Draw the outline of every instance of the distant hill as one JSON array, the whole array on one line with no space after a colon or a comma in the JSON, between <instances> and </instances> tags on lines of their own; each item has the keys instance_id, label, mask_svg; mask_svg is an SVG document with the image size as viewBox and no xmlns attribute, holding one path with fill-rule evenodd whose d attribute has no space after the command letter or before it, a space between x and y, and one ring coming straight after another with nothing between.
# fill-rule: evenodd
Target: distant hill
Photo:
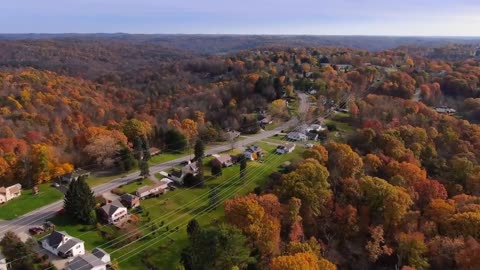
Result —
<instances>
[{"instance_id":1,"label":"distant hill","mask_svg":"<svg viewBox=\"0 0 480 270\"><path fill-rule=\"evenodd\" d=\"M468 37L399 37L377 36L308 36L304 35L300 36L268 35L185 35L157 34L149 35L116 33L114 34L0 34L0 40L40 40L44 39L83 40L107 40L126 41L136 43L145 43L159 45L169 48L181 49L201 54L224 54L246 49L252 49L266 47L282 47L286 46L291 47L326 46L345 47L376 51L394 48L400 46L408 45L427 46L440 46L453 43L462 44L480 44L480 38Z\"/></svg>"}]
</instances>

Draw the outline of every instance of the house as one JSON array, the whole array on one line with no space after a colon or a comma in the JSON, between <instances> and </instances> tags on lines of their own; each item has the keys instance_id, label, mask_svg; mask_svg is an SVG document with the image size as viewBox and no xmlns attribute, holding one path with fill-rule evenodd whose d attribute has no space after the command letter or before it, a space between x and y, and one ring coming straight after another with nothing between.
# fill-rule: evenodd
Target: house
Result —
<instances>
[{"instance_id":1,"label":"house","mask_svg":"<svg viewBox=\"0 0 480 270\"><path fill-rule=\"evenodd\" d=\"M125 207L130 208L135 208L139 206L140 206L140 198L137 196L132 194L126 193L120 196L120 201Z\"/></svg>"},{"instance_id":2,"label":"house","mask_svg":"<svg viewBox=\"0 0 480 270\"><path fill-rule=\"evenodd\" d=\"M60 177L60 181L65 184L68 184L73 181L77 181L79 177L88 177L90 174L91 173L87 171L82 169L77 169L72 172L61 176Z\"/></svg>"},{"instance_id":3,"label":"house","mask_svg":"<svg viewBox=\"0 0 480 270\"><path fill-rule=\"evenodd\" d=\"M7 262L5 257L0 251L0 270L7 270Z\"/></svg>"},{"instance_id":4,"label":"house","mask_svg":"<svg viewBox=\"0 0 480 270\"><path fill-rule=\"evenodd\" d=\"M285 154L293 152L296 146L296 144L292 143L286 143L288 144L278 146L276 150L276 153L281 154Z\"/></svg>"},{"instance_id":5,"label":"house","mask_svg":"<svg viewBox=\"0 0 480 270\"><path fill-rule=\"evenodd\" d=\"M67 264L65 269L68 270L106 270L107 268L107 264L106 264L92 254L88 254L86 255L78 256L69 262Z\"/></svg>"},{"instance_id":6,"label":"house","mask_svg":"<svg viewBox=\"0 0 480 270\"><path fill-rule=\"evenodd\" d=\"M42 247L50 252L55 255L65 258L70 257L74 257L85 254L84 241L73 237L69 235L63 231L53 231L51 234L43 238L39 241Z\"/></svg>"},{"instance_id":7,"label":"house","mask_svg":"<svg viewBox=\"0 0 480 270\"><path fill-rule=\"evenodd\" d=\"M181 176L182 180L187 174L197 175L198 173L199 168L197 162L193 162L189 161L188 164L183 167L181 171L182 172Z\"/></svg>"},{"instance_id":8,"label":"house","mask_svg":"<svg viewBox=\"0 0 480 270\"><path fill-rule=\"evenodd\" d=\"M229 155L212 155L214 156L214 160L218 162L218 163L222 165L222 167L228 167L233 165L232 157Z\"/></svg>"},{"instance_id":9,"label":"house","mask_svg":"<svg viewBox=\"0 0 480 270\"><path fill-rule=\"evenodd\" d=\"M21 184L17 184L7 187L0 187L0 204L6 203L7 202L11 200L20 196L21 194L21 188L22 188Z\"/></svg>"},{"instance_id":10,"label":"house","mask_svg":"<svg viewBox=\"0 0 480 270\"><path fill-rule=\"evenodd\" d=\"M108 224L116 223L121 220L128 216L128 212L126 207L120 202L120 201L116 200L112 202L105 205L101 207L100 212L101 216L104 221L108 222Z\"/></svg>"},{"instance_id":11,"label":"house","mask_svg":"<svg viewBox=\"0 0 480 270\"><path fill-rule=\"evenodd\" d=\"M437 113L446 114L455 114L456 112L456 110L452 108L449 108L445 106L441 106L443 107L439 107L435 108L435 110Z\"/></svg>"},{"instance_id":12,"label":"house","mask_svg":"<svg viewBox=\"0 0 480 270\"><path fill-rule=\"evenodd\" d=\"M262 148L256 145L252 145L247 147L243 154L246 159L252 160L252 161L264 156L264 153Z\"/></svg>"},{"instance_id":13,"label":"house","mask_svg":"<svg viewBox=\"0 0 480 270\"><path fill-rule=\"evenodd\" d=\"M153 156L157 155L161 153L161 150L158 148L154 147L150 147L149 150L150 155Z\"/></svg>"},{"instance_id":14,"label":"house","mask_svg":"<svg viewBox=\"0 0 480 270\"><path fill-rule=\"evenodd\" d=\"M273 121L271 117L272 116L268 116L268 115L266 116L259 121L259 125L264 126L268 125L273 123Z\"/></svg>"},{"instance_id":15,"label":"house","mask_svg":"<svg viewBox=\"0 0 480 270\"><path fill-rule=\"evenodd\" d=\"M314 124L310 125L307 129L307 131L311 131L320 132L326 130L326 128L319 124Z\"/></svg>"},{"instance_id":16,"label":"house","mask_svg":"<svg viewBox=\"0 0 480 270\"><path fill-rule=\"evenodd\" d=\"M103 262L108 265L112 264L111 263L111 259L110 254L109 254L102 249L98 248L96 248L92 250L92 254L98 258Z\"/></svg>"},{"instance_id":17,"label":"house","mask_svg":"<svg viewBox=\"0 0 480 270\"><path fill-rule=\"evenodd\" d=\"M318 133L307 131L305 134L308 140L317 140L319 136Z\"/></svg>"},{"instance_id":18,"label":"house","mask_svg":"<svg viewBox=\"0 0 480 270\"><path fill-rule=\"evenodd\" d=\"M160 182L152 186L146 186L139 188L136 192L136 196L137 196L141 199L145 199L152 196L157 196L163 194L167 191L168 187L168 183L164 181L160 181Z\"/></svg>"},{"instance_id":19,"label":"house","mask_svg":"<svg viewBox=\"0 0 480 270\"><path fill-rule=\"evenodd\" d=\"M287 137L289 140L298 141L305 141L307 140L307 136L303 133L299 132L292 132L288 133Z\"/></svg>"},{"instance_id":20,"label":"house","mask_svg":"<svg viewBox=\"0 0 480 270\"><path fill-rule=\"evenodd\" d=\"M353 68L353 66L348 64L337 64L339 65L335 65L335 69L342 72L347 72Z\"/></svg>"},{"instance_id":21,"label":"house","mask_svg":"<svg viewBox=\"0 0 480 270\"><path fill-rule=\"evenodd\" d=\"M88 254L76 257L72 260L67 263L66 268L68 270L107 270L107 265L111 265L111 260L110 255L103 250L99 248L95 248L92 252L92 254Z\"/></svg>"}]
</instances>

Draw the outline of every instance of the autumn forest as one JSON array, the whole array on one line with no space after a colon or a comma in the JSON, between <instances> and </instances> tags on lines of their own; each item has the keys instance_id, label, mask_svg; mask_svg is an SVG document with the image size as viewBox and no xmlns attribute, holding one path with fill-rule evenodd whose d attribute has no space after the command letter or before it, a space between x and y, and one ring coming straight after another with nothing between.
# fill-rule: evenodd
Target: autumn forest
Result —
<instances>
[{"instance_id":1,"label":"autumn forest","mask_svg":"<svg viewBox=\"0 0 480 270\"><path fill-rule=\"evenodd\" d=\"M189 224L188 239L180 258L183 269L270 269L274 270L305 269L480 269L480 57L476 47L470 44L407 45L370 51L353 46L314 46L303 40L300 46L278 41L261 47L228 48L228 53L200 52L178 47L173 43L157 43L141 40L65 37L67 38L0 40L0 186L20 183L27 188L50 182L77 168L126 172L134 168L140 145L159 148L161 153L176 153L192 147L198 139L207 144L229 143L229 131L235 130L245 135L255 134L264 128L258 124L260 112L267 111L276 124L288 121L291 116L283 99L295 103L298 93L308 93L310 106L307 112L298 116L304 123L311 123L333 110L342 110L348 130L338 137L328 136L341 126L328 125L318 144L303 150L300 158L270 175L266 183L245 196L236 196L225 201L222 224ZM204 245L216 245L218 250L203 254Z\"/></svg>"}]
</instances>

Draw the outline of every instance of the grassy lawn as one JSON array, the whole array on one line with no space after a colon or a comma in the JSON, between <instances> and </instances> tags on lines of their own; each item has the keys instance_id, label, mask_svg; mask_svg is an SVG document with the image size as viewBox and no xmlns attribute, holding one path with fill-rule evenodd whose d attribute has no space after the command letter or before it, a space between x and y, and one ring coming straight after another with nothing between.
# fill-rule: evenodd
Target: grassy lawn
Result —
<instances>
[{"instance_id":1,"label":"grassy lawn","mask_svg":"<svg viewBox=\"0 0 480 270\"><path fill-rule=\"evenodd\" d=\"M134 193L138 188L149 185L153 185L154 183L153 181L147 178L140 181L136 181L132 183L125 185L124 184L121 188L120 186L119 189L126 193Z\"/></svg>"},{"instance_id":2,"label":"grassy lawn","mask_svg":"<svg viewBox=\"0 0 480 270\"><path fill-rule=\"evenodd\" d=\"M152 244L152 246L136 255L121 262L121 269L146 269L141 257L147 254L153 254L149 260L161 269L174 269L179 261L180 252L187 243L187 237L184 226L188 221L195 217L202 226L210 226L216 221L222 221L224 215L223 208L223 201L236 195L242 195L250 193L258 186L263 186L267 184L269 175L278 170L285 161L300 158L303 148L298 148L292 153L285 155L275 155L273 152L276 147L262 142L257 143L267 154L264 159L265 163L249 161L247 165L247 176L245 180L239 181L239 165L223 169L223 175L216 178L211 176L209 166L205 165L204 173L206 181L205 187L192 189L186 188L180 188L174 191L170 191L158 198L153 198L141 201L144 213L140 215L142 225L155 223L159 229L155 235L151 235L123 249L117 251L113 248L103 246L107 252L111 252L112 259L114 260L131 251L137 252L136 248L145 247ZM64 216L52 218L53 223L57 225L57 230L63 230L73 236L85 241L86 248L90 250L107 242L100 235L95 226L89 226L79 225ZM212 211L206 211L209 204L209 189L217 186L220 205ZM138 188L137 184L133 183L123 187L126 191ZM151 232L151 226L141 227L144 235ZM172 232L166 239L162 233L168 229ZM112 229L112 226L102 226L102 230ZM189 203L194 199L196 203ZM126 259L128 255L120 259ZM175 227L179 227L177 232Z\"/></svg>"},{"instance_id":3,"label":"grassy lawn","mask_svg":"<svg viewBox=\"0 0 480 270\"><path fill-rule=\"evenodd\" d=\"M139 169L135 167L135 168L127 172L124 172L124 173L107 176L97 176L93 174L91 174L87 179L87 183L91 186L89 187L94 187L108 182L116 178L121 177L137 170Z\"/></svg>"},{"instance_id":4,"label":"grassy lawn","mask_svg":"<svg viewBox=\"0 0 480 270\"><path fill-rule=\"evenodd\" d=\"M33 194L31 189L27 190L22 190L22 195L18 198L12 200L0 206L0 219L10 220L34 210L62 199L64 194L47 183L39 185L39 193L35 195Z\"/></svg>"},{"instance_id":5,"label":"grassy lawn","mask_svg":"<svg viewBox=\"0 0 480 270\"><path fill-rule=\"evenodd\" d=\"M154 156L153 155L149 161L149 165L153 165L177 159L185 156L189 154L191 151L188 150L183 152L177 153L169 153L167 152L159 154L159 155Z\"/></svg>"}]
</instances>

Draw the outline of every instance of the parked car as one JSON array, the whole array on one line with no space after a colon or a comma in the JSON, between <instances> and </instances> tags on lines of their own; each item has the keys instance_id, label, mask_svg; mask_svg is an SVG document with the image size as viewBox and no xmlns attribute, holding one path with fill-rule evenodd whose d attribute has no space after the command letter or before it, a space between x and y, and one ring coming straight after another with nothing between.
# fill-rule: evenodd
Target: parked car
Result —
<instances>
[{"instance_id":1,"label":"parked car","mask_svg":"<svg viewBox=\"0 0 480 270\"><path fill-rule=\"evenodd\" d=\"M57 188L61 187L60 186L60 184L56 183L52 183L51 186Z\"/></svg>"},{"instance_id":2,"label":"parked car","mask_svg":"<svg viewBox=\"0 0 480 270\"><path fill-rule=\"evenodd\" d=\"M33 227L29 229L29 232L32 236L40 234L44 232L45 230L43 228L39 227Z\"/></svg>"}]
</instances>

